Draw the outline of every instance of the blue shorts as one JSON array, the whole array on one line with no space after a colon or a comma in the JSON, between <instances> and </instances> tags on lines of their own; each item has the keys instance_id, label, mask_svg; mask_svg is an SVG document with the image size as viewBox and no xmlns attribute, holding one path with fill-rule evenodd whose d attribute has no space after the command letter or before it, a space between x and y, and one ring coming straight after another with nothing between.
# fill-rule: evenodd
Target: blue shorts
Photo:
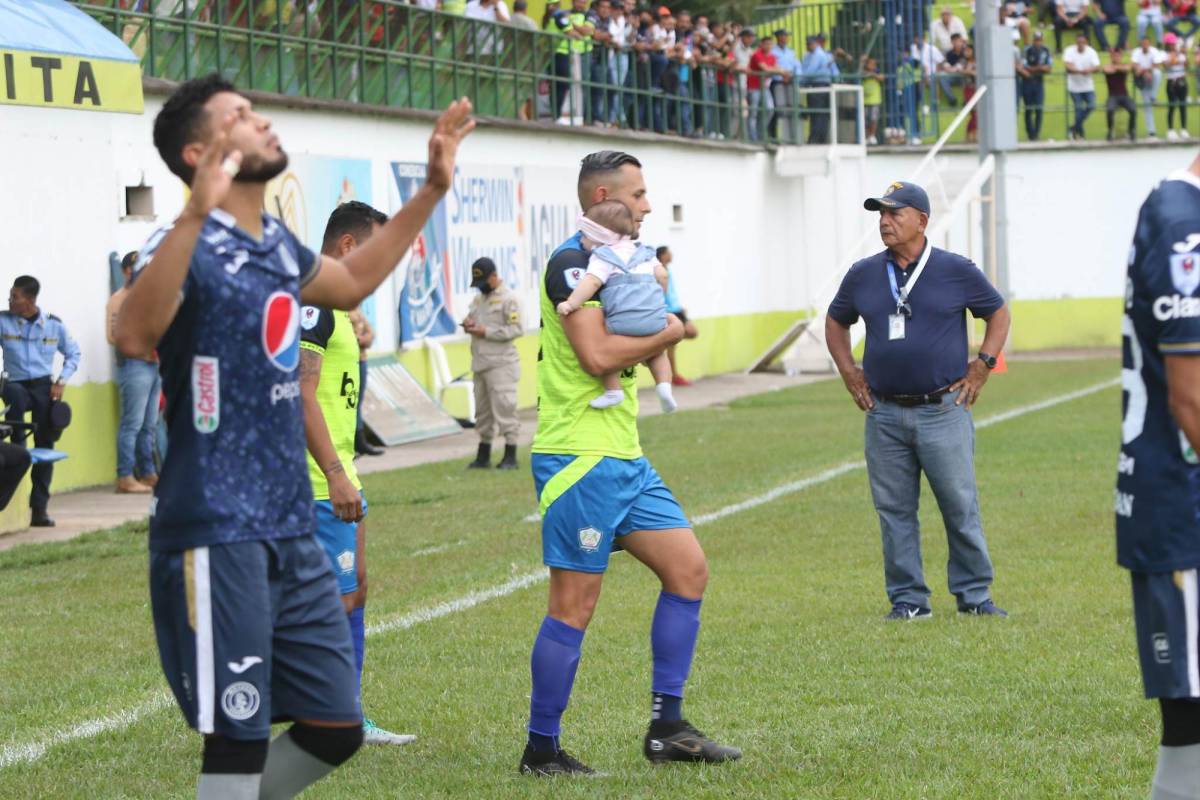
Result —
<instances>
[{"instance_id":1,"label":"blue shorts","mask_svg":"<svg viewBox=\"0 0 1200 800\"><path fill-rule=\"evenodd\" d=\"M344 595L356 592L358 587L356 552L358 523L342 521L335 513L329 500L315 500L316 538L324 548L336 577L340 593ZM364 496L362 502L364 519L367 512L367 503Z\"/></svg>"},{"instance_id":2,"label":"blue shorts","mask_svg":"<svg viewBox=\"0 0 1200 800\"><path fill-rule=\"evenodd\" d=\"M610 457L534 454L531 458L533 475L542 519L543 561L547 566L581 572L604 573L611 551L621 549L616 539L634 531L692 527L675 498L646 458L623 460Z\"/></svg>"},{"instance_id":3,"label":"blue shorts","mask_svg":"<svg viewBox=\"0 0 1200 800\"><path fill-rule=\"evenodd\" d=\"M299 719L349 723L362 718L357 691L358 678L349 626L326 556L313 536L245 542L150 554L150 585L154 626L164 673L188 724L203 734L214 733L240 740L268 739L272 721Z\"/></svg>"},{"instance_id":4,"label":"blue shorts","mask_svg":"<svg viewBox=\"0 0 1200 800\"><path fill-rule=\"evenodd\" d=\"M1200 635L1200 598L1197 586L1197 569L1163 573L1131 573L1136 634L1146 698L1200 698L1200 659L1197 652Z\"/></svg>"}]
</instances>

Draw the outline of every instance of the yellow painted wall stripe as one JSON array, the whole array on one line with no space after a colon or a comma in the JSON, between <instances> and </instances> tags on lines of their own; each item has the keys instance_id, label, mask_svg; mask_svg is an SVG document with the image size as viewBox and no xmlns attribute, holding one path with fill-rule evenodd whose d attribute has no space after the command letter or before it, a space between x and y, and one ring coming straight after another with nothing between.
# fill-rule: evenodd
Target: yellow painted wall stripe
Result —
<instances>
[{"instance_id":1,"label":"yellow painted wall stripe","mask_svg":"<svg viewBox=\"0 0 1200 800\"><path fill-rule=\"evenodd\" d=\"M140 64L42 52L0 49L0 104L37 106L141 114L144 108Z\"/></svg>"},{"instance_id":2,"label":"yellow painted wall stripe","mask_svg":"<svg viewBox=\"0 0 1200 800\"><path fill-rule=\"evenodd\" d=\"M539 512L544 517L549 507L561 496L581 479L602 460L603 456L578 456L565 467L548 480L544 486L539 501Z\"/></svg>"}]
</instances>

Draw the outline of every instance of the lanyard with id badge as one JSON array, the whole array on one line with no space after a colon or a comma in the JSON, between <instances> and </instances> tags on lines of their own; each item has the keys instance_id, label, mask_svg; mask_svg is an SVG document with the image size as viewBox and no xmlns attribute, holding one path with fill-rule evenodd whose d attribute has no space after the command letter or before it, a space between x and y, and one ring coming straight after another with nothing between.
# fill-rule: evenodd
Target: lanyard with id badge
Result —
<instances>
[{"instance_id":1,"label":"lanyard with id badge","mask_svg":"<svg viewBox=\"0 0 1200 800\"><path fill-rule=\"evenodd\" d=\"M911 317L913 311L907 301L910 294L926 265L932 249L931 245L927 239L925 248L911 277L903 287L898 287L895 271L895 267L890 257L887 263L888 276L891 291L896 303L896 312L888 316L888 341L904 340L905 336L905 329L906 319Z\"/></svg>"}]
</instances>

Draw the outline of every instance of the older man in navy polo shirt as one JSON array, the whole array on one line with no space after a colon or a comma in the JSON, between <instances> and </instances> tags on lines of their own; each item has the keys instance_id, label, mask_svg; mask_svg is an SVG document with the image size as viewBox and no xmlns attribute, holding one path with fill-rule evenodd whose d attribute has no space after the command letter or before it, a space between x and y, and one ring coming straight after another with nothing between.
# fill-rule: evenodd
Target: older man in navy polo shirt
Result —
<instances>
[{"instance_id":1,"label":"older man in navy polo shirt","mask_svg":"<svg viewBox=\"0 0 1200 800\"><path fill-rule=\"evenodd\" d=\"M923 577L918 516L921 471L925 474L938 501L949 544L948 583L961 613L1007 617L990 596L993 571L983 534L973 465L974 427L970 410L988 377L1008 333L1010 317L1005 301L969 259L932 247L924 235L931 210L926 192L912 183L896 182L880 197L865 200L865 209L880 212L879 229L886 250L852 265L828 311L826 334L827 345L847 388L859 408L866 412L865 448L869 482L881 525L887 595L893 606L886 619L907 620L931 617L930 592ZM969 362L965 311L987 322L981 351ZM849 329L860 317L866 322L867 336L862 368L854 363Z\"/></svg>"}]
</instances>

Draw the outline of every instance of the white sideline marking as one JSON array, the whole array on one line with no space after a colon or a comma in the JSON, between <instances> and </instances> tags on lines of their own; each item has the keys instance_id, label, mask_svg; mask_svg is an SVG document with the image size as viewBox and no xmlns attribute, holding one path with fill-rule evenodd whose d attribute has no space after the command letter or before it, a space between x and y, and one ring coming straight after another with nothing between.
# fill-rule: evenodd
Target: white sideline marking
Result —
<instances>
[{"instance_id":1,"label":"white sideline marking","mask_svg":"<svg viewBox=\"0 0 1200 800\"><path fill-rule=\"evenodd\" d=\"M144 716L168 707L171 702L171 696L166 692L162 692L138 705L109 716L87 721L67 730L59 732L43 740L19 745L9 745L0 749L0 769L23 763L31 763L42 758L50 748L65 744L77 739L87 738L107 732L123 729L137 722Z\"/></svg>"},{"instance_id":2,"label":"white sideline marking","mask_svg":"<svg viewBox=\"0 0 1200 800\"><path fill-rule=\"evenodd\" d=\"M411 557L421 557L436 554L447 551L453 548L465 545L467 542L461 539L452 542L431 546L417 550L411 553Z\"/></svg>"},{"instance_id":3,"label":"white sideline marking","mask_svg":"<svg viewBox=\"0 0 1200 800\"><path fill-rule=\"evenodd\" d=\"M549 572L545 567L519 575L499 585L482 590L474 591L462 597L367 626L366 635L372 635L405 629L468 609L490 600L508 595L547 579Z\"/></svg>"},{"instance_id":4,"label":"white sideline marking","mask_svg":"<svg viewBox=\"0 0 1200 800\"><path fill-rule=\"evenodd\" d=\"M88 721L39 741L0 748L0 770L19 763L31 763L42 758L50 748L76 740L122 729L138 722L142 717L167 707L171 701L169 693L161 693L137 706L110 716ZM504 583L485 589L471 592L461 597L370 625L366 630L367 635L375 635L409 628L472 608L490 600L506 596L544 581L548 576L548 569L542 568L513 577ZM831 480L854 470L865 467L865 461L859 460L843 463L810 477L781 485L759 495L694 518L693 525L700 526L762 505L779 498ZM1117 378L991 416L976 423L976 428L983 428L1088 396L1120 384ZM535 513L525 520L536 521L540 518Z\"/></svg>"}]
</instances>

